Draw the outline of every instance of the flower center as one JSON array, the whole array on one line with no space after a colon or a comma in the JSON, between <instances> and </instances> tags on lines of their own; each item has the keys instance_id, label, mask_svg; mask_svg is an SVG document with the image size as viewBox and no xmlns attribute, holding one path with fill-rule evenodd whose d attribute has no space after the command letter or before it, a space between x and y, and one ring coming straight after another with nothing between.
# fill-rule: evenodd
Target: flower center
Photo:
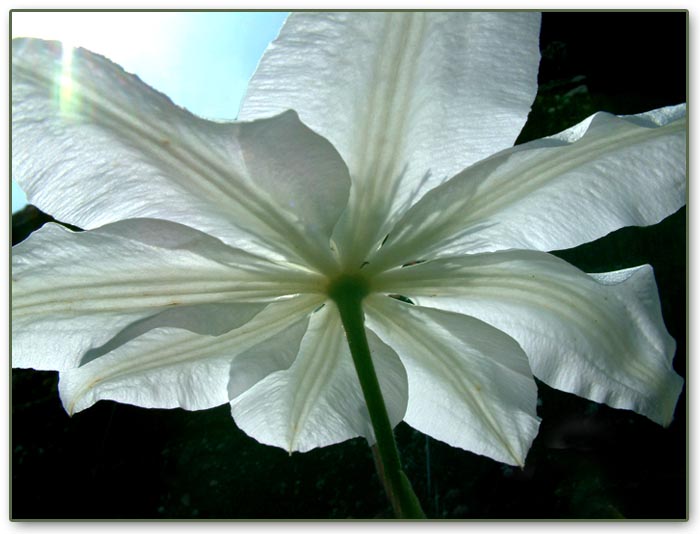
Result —
<instances>
[{"instance_id":1,"label":"flower center","mask_svg":"<svg viewBox=\"0 0 700 534\"><path fill-rule=\"evenodd\" d=\"M351 300L356 301L364 299L370 292L370 283L369 278L357 273L351 274L342 274L329 281L325 291L328 297L336 302Z\"/></svg>"}]
</instances>

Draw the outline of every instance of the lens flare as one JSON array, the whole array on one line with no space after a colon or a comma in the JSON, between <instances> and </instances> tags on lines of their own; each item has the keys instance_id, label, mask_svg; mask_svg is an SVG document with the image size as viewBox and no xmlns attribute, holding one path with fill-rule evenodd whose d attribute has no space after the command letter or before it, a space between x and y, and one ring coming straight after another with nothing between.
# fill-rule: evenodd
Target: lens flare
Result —
<instances>
[{"instance_id":1,"label":"lens flare","mask_svg":"<svg viewBox=\"0 0 700 534\"><path fill-rule=\"evenodd\" d=\"M58 77L57 93L58 103L61 114L67 116L72 115L78 105L77 96L74 89L74 84L72 74L72 69L74 46L69 43L63 43L61 67Z\"/></svg>"}]
</instances>

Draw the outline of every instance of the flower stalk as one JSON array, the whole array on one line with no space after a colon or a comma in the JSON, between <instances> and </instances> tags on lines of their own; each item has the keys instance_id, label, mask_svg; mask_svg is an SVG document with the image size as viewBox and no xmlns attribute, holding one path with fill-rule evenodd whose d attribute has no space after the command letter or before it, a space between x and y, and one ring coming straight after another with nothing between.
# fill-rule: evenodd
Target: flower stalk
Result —
<instances>
[{"instance_id":1,"label":"flower stalk","mask_svg":"<svg viewBox=\"0 0 700 534\"><path fill-rule=\"evenodd\" d=\"M373 449L377 471L382 481L397 518L406 519L423 519L425 515L408 479L402 468L391 425L372 359L364 325L364 316L362 308L362 300L370 293L366 280L358 276L342 276L329 287L329 295L338 308L371 421L376 441Z\"/></svg>"}]
</instances>

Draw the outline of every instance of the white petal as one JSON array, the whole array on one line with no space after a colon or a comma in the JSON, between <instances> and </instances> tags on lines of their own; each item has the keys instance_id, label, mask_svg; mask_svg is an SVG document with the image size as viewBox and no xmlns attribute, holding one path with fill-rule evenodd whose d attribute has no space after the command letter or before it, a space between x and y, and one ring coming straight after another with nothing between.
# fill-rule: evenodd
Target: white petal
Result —
<instances>
[{"instance_id":1,"label":"white petal","mask_svg":"<svg viewBox=\"0 0 700 534\"><path fill-rule=\"evenodd\" d=\"M340 442L356 436L364 436L374 442L372 427L337 309L330 302L312 315L308 330L301 343L299 354L288 369L288 362L278 361L279 371L270 374L232 401L232 415L240 428L262 443L281 447L289 451L303 451ZM397 355L373 334L368 332L369 345L391 423L395 426L404 417L407 399L406 373ZM236 362L238 370L252 377L257 373L255 361L251 358L246 362ZM268 369L273 368L274 362L264 362Z\"/></svg>"},{"instance_id":2,"label":"white petal","mask_svg":"<svg viewBox=\"0 0 700 534\"><path fill-rule=\"evenodd\" d=\"M239 117L247 119L275 114L286 109L296 109L304 122L332 142L349 166L353 180L352 210L335 241L352 244L347 257L362 259L363 252L385 236L387 219L404 209L431 188L480 159L512 145L524 124L536 91L538 56L539 13L434 12L428 13L296 13L290 16L276 41L267 50L249 86Z\"/></svg>"},{"instance_id":3,"label":"white petal","mask_svg":"<svg viewBox=\"0 0 700 534\"><path fill-rule=\"evenodd\" d=\"M428 194L399 222L382 249L370 262L375 270L430 257L516 248L544 250L564 249L594 240L624 226L655 224L685 205L686 177L686 132L685 105L652 111L643 115L619 117L599 112L575 127L556 136L517 146L475 165Z\"/></svg>"},{"instance_id":4,"label":"white petal","mask_svg":"<svg viewBox=\"0 0 700 534\"><path fill-rule=\"evenodd\" d=\"M255 347L264 353L267 348L279 346L280 341L273 345L267 343L270 338L279 337L290 347L300 342L309 313L323 301L317 296L301 296L282 302L269 304L261 311L262 305L228 305L229 321L238 323L238 327L218 336L203 335L172 327L154 329L77 368L64 371L60 375L59 389L63 404L69 414L84 410L99 400L107 399L144 407L168 408L179 407L191 410L204 409L223 404L230 400L228 392L232 360Z\"/></svg>"},{"instance_id":5,"label":"white petal","mask_svg":"<svg viewBox=\"0 0 700 534\"><path fill-rule=\"evenodd\" d=\"M652 269L646 266L598 275L588 275L554 256L536 251L509 251L443 259L392 271L377 282L377 289L403 294L421 304L462 313L476 317L506 332L518 341L528 355L534 374L550 386L619 408L634 410L661 424L670 423L683 382L671 367L676 345L664 326Z\"/></svg>"},{"instance_id":6,"label":"white petal","mask_svg":"<svg viewBox=\"0 0 700 534\"><path fill-rule=\"evenodd\" d=\"M14 40L13 45L12 85L13 95L13 175L27 193L29 201L58 219L87 229L125 218L148 217L172 220L208 232L233 245L270 249L318 267L330 262L329 235L347 201L350 180L344 162L329 143L300 123L293 111L261 122L220 124L195 117L103 57L81 50L37 40Z\"/></svg>"},{"instance_id":7,"label":"white petal","mask_svg":"<svg viewBox=\"0 0 700 534\"><path fill-rule=\"evenodd\" d=\"M398 352L406 368L410 394L405 421L417 429L439 440L512 465L522 465L539 426L536 414L537 390L525 354L515 341L502 332L476 319L457 314L406 304L392 298L373 296L366 300L368 327Z\"/></svg>"},{"instance_id":8,"label":"white petal","mask_svg":"<svg viewBox=\"0 0 700 534\"><path fill-rule=\"evenodd\" d=\"M151 219L134 219L111 224L95 230L74 233L56 224L47 224L12 250L12 314L13 366L50 370L60 370L78 365L85 351L101 346L127 325L169 310L206 304L232 302L267 302L311 289L316 277L286 265L279 265L233 248L210 236L179 224ZM194 314L184 327L205 332L212 328L222 330L226 326L213 322L205 313L199 321ZM167 325L169 320L180 321L177 313L159 314L158 325Z\"/></svg>"}]
</instances>

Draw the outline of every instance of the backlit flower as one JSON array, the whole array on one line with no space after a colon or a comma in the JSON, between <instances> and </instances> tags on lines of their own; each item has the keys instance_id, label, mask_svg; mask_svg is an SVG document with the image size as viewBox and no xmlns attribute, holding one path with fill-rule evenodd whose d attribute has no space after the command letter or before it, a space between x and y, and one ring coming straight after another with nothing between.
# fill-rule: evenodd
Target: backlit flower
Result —
<instances>
[{"instance_id":1,"label":"backlit flower","mask_svg":"<svg viewBox=\"0 0 700 534\"><path fill-rule=\"evenodd\" d=\"M532 13L435 13L304 13L292 15L263 58L243 104L239 122L222 124L196 118L101 56L36 40L13 41L12 171L33 204L62 221L87 229L77 233L50 223L13 250L13 366L60 371L60 395L69 414L106 399L148 407L180 407L196 411L230 402L235 423L260 442L300 451L373 434L337 310L326 294L335 281L347 275L364 281L372 293L363 301L370 345L392 423L403 421L432 437L506 463L522 465L538 427L535 376L551 386L615 407L635 410L662 424L669 424L683 382L671 367L675 344L663 324L653 274L649 265L591 276L545 252L589 242L625 225L653 225L685 204L685 105L625 117L597 114L559 135L513 147L536 93L539 17Z\"/></svg>"}]
</instances>

